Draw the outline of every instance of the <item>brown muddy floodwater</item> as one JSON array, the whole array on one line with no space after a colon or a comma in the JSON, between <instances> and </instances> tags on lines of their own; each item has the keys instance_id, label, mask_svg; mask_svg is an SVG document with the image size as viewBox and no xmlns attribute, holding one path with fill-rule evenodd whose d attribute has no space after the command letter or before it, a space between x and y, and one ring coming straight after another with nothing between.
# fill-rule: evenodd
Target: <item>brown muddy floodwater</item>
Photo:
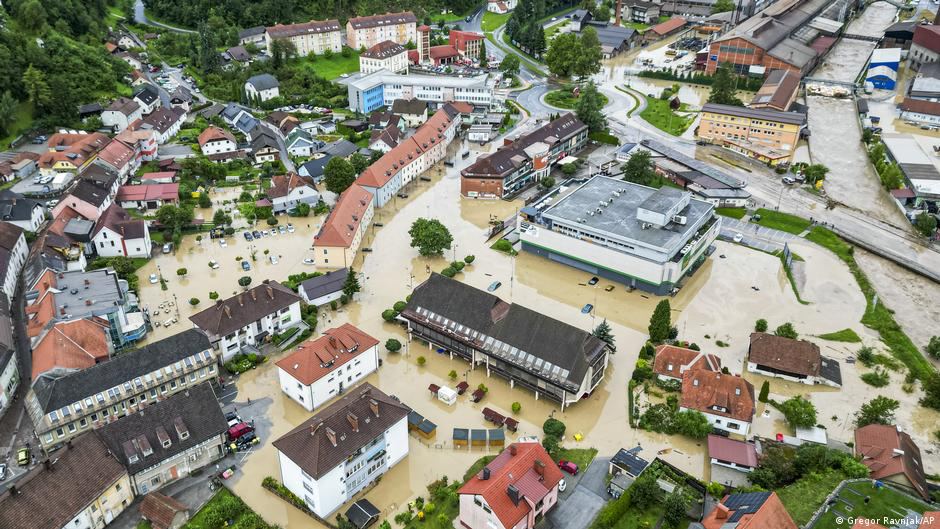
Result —
<instances>
[{"instance_id":1,"label":"brown muddy floodwater","mask_svg":"<svg viewBox=\"0 0 940 529\"><path fill-rule=\"evenodd\" d=\"M607 280L587 287L588 274L526 253L513 258L490 249L485 234L490 218L507 219L523 205L519 202L465 199L459 196L459 166L444 171L442 165L430 171L431 182L415 182L406 189L409 199L396 199L376 213L375 221L385 226L372 228L365 243L372 253L361 253L355 266L363 275L363 292L348 306L321 314L320 330L350 322L383 342L392 336L404 340L403 328L383 322L379 313L404 297L432 271L441 271L450 260L472 254L477 258L457 278L480 289L497 280L503 284L495 294L589 331L605 317L611 324L618 348L603 383L591 397L561 412L556 403L536 399L527 389L511 388L501 377L487 378L484 370L469 371L467 362L438 354L414 341L398 354L381 353L385 365L367 381L398 398L437 424L437 437L430 442L411 437L409 456L363 494L389 517L417 495L426 495L427 484L443 475L458 479L472 462L485 453L480 449L454 450L450 438L453 427L486 428L480 411L485 405L511 416L511 402L521 403L518 433L507 432L507 443L523 435L540 435L542 422L552 414L567 424L567 447L594 447L607 457L622 447L643 446L642 456L651 459L663 450L662 458L695 475L706 476L704 443L631 429L627 423L626 384L646 335L649 316L659 299L618 286L606 293ZM798 304L777 258L719 241L715 254L671 301L680 336L698 342L704 350L721 355L732 372L740 372L754 320L763 316L774 326L790 320L803 334L818 334L851 327L871 341L859 322L865 303L847 269L835 257L812 246L793 245L806 262L806 282L802 294L811 304ZM272 422L271 437L242 461L233 480L235 492L268 521L287 527L319 527L317 523L260 487L264 476L280 477L272 442L311 415L280 393L274 366L277 357L238 379L239 400L271 402L264 419ZM184 300L197 295L206 307L210 288L226 296L237 290L236 280L243 274L234 257L248 257L248 245L239 233L226 249L208 240L197 246L189 236L176 255L160 256L141 271L143 304L153 305L178 295L184 317L192 311ZM250 273L257 283L263 278L284 279L288 274L315 268L302 266L320 219L294 219L295 234L271 236L253 244L284 257L276 266L262 260L260 250ZM812 400L825 399L823 415L849 416L869 394L851 368L843 371L847 389L840 391L772 384L773 392L813 391ZM415 219L428 216L440 219L451 231L455 244L443 257L421 258L411 246L407 231ZM447 375L453 369L473 386L484 382L490 391L480 404L472 404L463 396L450 408L430 396L428 384L454 385ZM170 280L168 292L145 280L158 263ZM933 416L915 417L907 401L898 418L923 424L925 436ZM174 269L186 265L193 275L178 281ZM785 427L775 422L759 427L762 434ZM587 302L595 305L594 313L584 316L579 309ZM223 267L210 272L207 259L216 258ZM847 442L851 432L844 428L832 434ZM190 327L187 321L171 327L173 333ZM418 355L427 357L427 366L417 367ZM731 345L721 348L714 343L719 338ZM577 432L585 437L580 443L572 438ZM158 328L156 337L170 332Z\"/></svg>"}]
</instances>

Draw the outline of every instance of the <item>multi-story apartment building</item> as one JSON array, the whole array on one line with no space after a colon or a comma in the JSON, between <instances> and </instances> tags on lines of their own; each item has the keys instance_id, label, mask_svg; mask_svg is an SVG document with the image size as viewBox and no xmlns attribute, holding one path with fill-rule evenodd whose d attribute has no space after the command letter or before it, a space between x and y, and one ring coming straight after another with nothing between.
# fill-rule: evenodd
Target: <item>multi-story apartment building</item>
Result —
<instances>
[{"instance_id":1,"label":"multi-story apartment building","mask_svg":"<svg viewBox=\"0 0 940 529\"><path fill-rule=\"evenodd\" d=\"M148 404L145 412L128 415L99 429L96 433L129 471L131 487L138 496L155 491L204 467L224 456L228 425L211 384L198 384L159 402Z\"/></svg>"},{"instance_id":2,"label":"multi-story apartment building","mask_svg":"<svg viewBox=\"0 0 940 529\"><path fill-rule=\"evenodd\" d=\"M409 62L408 59L407 49L400 44L390 41L383 41L373 46L366 51L360 54L360 72L365 75L378 71L383 70L398 74L407 74Z\"/></svg>"},{"instance_id":3,"label":"multi-story apartment building","mask_svg":"<svg viewBox=\"0 0 940 529\"><path fill-rule=\"evenodd\" d=\"M382 106L391 106L395 100L405 100L416 99L440 106L448 102L466 102L478 107L487 108L493 103L495 82L487 73L472 77L460 77L448 75L426 75L411 73L406 76L395 74L386 70L379 70L366 75L357 74L339 82L347 85L349 105L350 110L368 113Z\"/></svg>"},{"instance_id":4,"label":"multi-story apartment building","mask_svg":"<svg viewBox=\"0 0 940 529\"><path fill-rule=\"evenodd\" d=\"M427 342L430 348L440 347L449 353L469 361L472 367L484 365L488 375L495 373L509 380L511 386L519 385L535 392L537 398L545 397L561 403L562 410L592 393L603 380L608 362L609 345L589 333L520 305L507 303L494 295L433 272L427 281L416 287L401 317L407 321L409 337Z\"/></svg>"},{"instance_id":5,"label":"multi-story apartment building","mask_svg":"<svg viewBox=\"0 0 940 529\"><path fill-rule=\"evenodd\" d=\"M53 134L48 141L49 150L41 154L38 163L41 176L54 176L60 173L70 173L77 174L95 160L99 151L111 141L107 135L96 133L78 133L74 134L62 133Z\"/></svg>"},{"instance_id":6,"label":"multi-story apartment building","mask_svg":"<svg viewBox=\"0 0 940 529\"><path fill-rule=\"evenodd\" d=\"M227 361L244 348L252 348L266 337L283 331L301 323L300 304L302 300L297 294L275 281L265 280L262 284L224 300L217 300L213 306L189 317L196 328L207 334L213 346L219 351L223 362Z\"/></svg>"},{"instance_id":7,"label":"multi-story apartment building","mask_svg":"<svg viewBox=\"0 0 940 529\"><path fill-rule=\"evenodd\" d=\"M4 415L13 400L21 380L13 333L13 324L10 316L9 303L7 299L0 297L0 418Z\"/></svg>"},{"instance_id":8,"label":"multi-story apartment building","mask_svg":"<svg viewBox=\"0 0 940 529\"><path fill-rule=\"evenodd\" d=\"M692 197L691 193L670 187L655 189L608 177L596 176L579 186L552 193L522 213L518 223L522 249L593 274L659 295L671 294L681 278L694 272L705 261L707 251L720 232L721 220L715 213L713 204Z\"/></svg>"},{"instance_id":9,"label":"multi-story apartment building","mask_svg":"<svg viewBox=\"0 0 940 529\"><path fill-rule=\"evenodd\" d=\"M350 18L346 25L346 31L347 43L350 48L357 49L363 48L368 49L381 42L388 40L403 45L416 42L416 29L417 19L413 12L403 12Z\"/></svg>"},{"instance_id":10,"label":"multi-story apartment building","mask_svg":"<svg viewBox=\"0 0 940 529\"><path fill-rule=\"evenodd\" d=\"M342 28L338 20L333 19L324 21L311 21L304 23L271 26L265 29L264 38L264 44L269 55L271 54L271 46L274 40L284 39L290 42L298 56L306 56L311 54L320 55L327 50L336 53L340 52L342 48L341 32Z\"/></svg>"},{"instance_id":11,"label":"multi-story apartment building","mask_svg":"<svg viewBox=\"0 0 940 529\"><path fill-rule=\"evenodd\" d=\"M342 326L324 331L322 336L314 340L309 340L296 348L295 352L277 362L279 381L283 392L307 410L313 411L354 385L362 379L378 369L379 356L378 351L379 341L347 322Z\"/></svg>"},{"instance_id":12,"label":"multi-story apartment building","mask_svg":"<svg viewBox=\"0 0 940 529\"><path fill-rule=\"evenodd\" d=\"M744 155L772 165L788 161L796 149L802 131L806 124L806 115L798 112L785 112L769 109L758 109L710 103L706 103L703 108L697 133L699 137L718 144Z\"/></svg>"},{"instance_id":13,"label":"multi-story apartment building","mask_svg":"<svg viewBox=\"0 0 940 529\"><path fill-rule=\"evenodd\" d=\"M363 383L273 443L277 451L282 483L292 492L304 501L308 508L322 518L327 518L349 499L380 477L409 454L407 419L410 408L396 399L385 394L370 384Z\"/></svg>"},{"instance_id":14,"label":"multi-story apartment building","mask_svg":"<svg viewBox=\"0 0 940 529\"><path fill-rule=\"evenodd\" d=\"M587 141L588 129L574 114L568 113L513 140L507 139L502 147L493 153L479 156L475 163L461 171L461 194L468 197L479 198L508 198L536 183L550 172L553 164L584 147Z\"/></svg>"},{"instance_id":15,"label":"multi-story apartment building","mask_svg":"<svg viewBox=\"0 0 940 529\"><path fill-rule=\"evenodd\" d=\"M354 183L342 193L314 239L314 260L318 267L331 269L348 268L352 266L365 234L373 219L375 206L372 193L357 183Z\"/></svg>"},{"instance_id":16,"label":"multi-story apartment building","mask_svg":"<svg viewBox=\"0 0 940 529\"><path fill-rule=\"evenodd\" d=\"M85 432L95 429L126 415L135 413L142 407L166 398L217 376L216 357L207 336L198 330L191 329L149 344L83 370L67 372L48 372L35 381L27 396L26 407L34 426L42 448L48 451L63 444Z\"/></svg>"},{"instance_id":17,"label":"multi-story apartment building","mask_svg":"<svg viewBox=\"0 0 940 529\"><path fill-rule=\"evenodd\" d=\"M4 263L0 271L0 291L11 301L15 292L19 274L25 264L29 249L25 237L24 228L8 222L0 222L0 263Z\"/></svg>"}]
</instances>

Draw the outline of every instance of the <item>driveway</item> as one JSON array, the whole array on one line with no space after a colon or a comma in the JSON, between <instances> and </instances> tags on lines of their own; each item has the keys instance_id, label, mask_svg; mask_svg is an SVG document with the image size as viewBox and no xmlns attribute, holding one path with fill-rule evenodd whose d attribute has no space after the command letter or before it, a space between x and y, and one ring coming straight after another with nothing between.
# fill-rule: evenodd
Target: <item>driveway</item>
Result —
<instances>
[{"instance_id":1,"label":"driveway","mask_svg":"<svg viewBox=\"0 0 940 529\"><path fill-rule=\"evenodd\" d=\"M586 471L577 476L570 476L566 474L565 478L568 483L567 491L560 493L559 504L538 526L542 529L586 529L609 499L606 490L606 478L610 457L597 457Z\"/></svg>"}]
</instances>

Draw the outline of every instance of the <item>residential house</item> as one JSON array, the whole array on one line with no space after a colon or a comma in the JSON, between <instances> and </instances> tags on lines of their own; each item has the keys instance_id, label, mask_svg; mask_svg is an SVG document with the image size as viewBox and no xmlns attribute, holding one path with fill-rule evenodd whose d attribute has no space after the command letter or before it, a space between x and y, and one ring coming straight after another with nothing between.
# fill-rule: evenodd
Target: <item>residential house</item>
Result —
<instances>
[{"instance_id":1,"label":"residential house","mask_svg":"<svg viewBox=\"0 0 940 529\"><path fill-rule=\"evenodd\" d=\"M708 371L717 372L721 370L721 360L718 356L686 348L664 344L656 347L653 365L653 371L661 381L673 381L681 383L683 373L689 370L703 369Z\"/></svg>"},{"instance_id":2,"label":"residential house","mask_svg":"<svg viewBox=\"0 0 940 529\"><path fill-rule=\"evenodd\" d=\"M7 222L0 222L0 289L6 296L7 300L12 300L15 293L19 275L25 263L29 250L28 244L26 241L24 229L17 225Z\"/></svg>"},{"instance_id":3,"label":"residential house","mask_svg":"<svg viewBox=\"0 0 940 529\"><path fill-rule=\"evenodd\" d=\"M120 187L116 197L117 204L124 208L142 210L157 209L166 204L177 204L179 200L179 183L156 183L154 184L124 185Z\"/></svg>"},{"instance_id":4,"label":"residential house","mask_svg":"<svg viewBox=\"0 0 940 529\"><path fill-rule=\"evenodd\" d=\"M226 61L234 61L239 63L248 64L251 60L251 55L244 46L238 46L231 47L221 54Z\"/></svg>"},{"instance_id":5,"label":"residential house","mask_svg":"<svg viewBox=\"0 0 940 529\"><path fill-rule=\"evenodd\" d=\"M96 433L129 471L132 488L137 496L158 490L203 468L222 458L226 453L226 435L228 425L211 384L199 383L167 398L151 403L138 413L129 414L100 428Z\"/></svg>"},{"instance_id":6,"label":"residential house","mask_svg":"<svg viewBox=\"0 0 940 529\"><path fill-rule=\"evenodd\" d=\"M156 133L151 130L131 130L127 129L114 137L134 149L138 163L149 161L156 159L158 146Z\"/></svg>"},{"instance_id":7,"label":"residential house","mask_svg":"<svg viewBox=\"0 0 940 529\"><path fill-rule=\"evenodd\" d=\"M375 111L369 115L368 122L369 128L373 130L381 130L391 125L394 119L394 125L403 131L405 127L399 116L395 115L388 111Z\"/></svg>"},{"instance_id":8,"label":"residential house","mask_svg":"<svg viewBox=\"0 0 940 529\"><path fill-rule=\"evenodd\" d=\"M537 398L546 398L561 403L562 410L590 395L602 382L607 368L609 347L605 342L578 328L515 303L508 303L494 295L433 272L428 279L415 288L407 305L400 315L407 322L409 337L426 341L432 349L438 347L470 362L472 366L484 365L488 376L493 373L510 380L510 386L521 386L534 392Z\"/></svg>"},{"instance_id":9,"label":"residential house","mask_svg":"<svg viewBox=\"0 0 940 529\"><path fill-rule=\"evenodd\" d=\"M441 109L417 129L411 137L401 140L394 127L385 129L389 132L387 139L391 142L396 142L392 137L397 136L400 141L360 174L356 182L372 193L376 207L382 207L398 193L400 189L412 182L446 156L447 147L455 137L461 121L451 117L445 109Z\"/></svg>"},{"instance_id":10,"label":"residential house","mask_svg":"<svg viewBox=\"0 0 940 529\"><path fill-rule=\"evenodd\" d=\"M274 41L282 39L291 43L298 56L305 57L312 54L321 55L328 51L339 54L342 50L342 37L341 33L342 27L337 19L332 19L323 21L311 21L303 23L283 25L279 24L265 29L264 42L268 55L272 54L271 46Z\"/></svg>"},{"instance_id":11,"label":"residential house","mask_svg":"<svg viewBox=\"0 0 940 529\"><path fill-rule=\"evenodd\" d=\"M110 140L106 135L96 132L87 134L83 133L74 134L64 133L58 133L51 135L47 143L49 150L41 154L38 163L41 176L55 176L61 173L68 173L77 174L95 159L99 151L107 145Z\"/></svg>"},{"instance_id":12,"label":"residential house","mask_svg":"<svg viewBox=\"0 0 940 529\"><path fill-rule=\"evenodd\" d=\"M756 408L754 388L751 383L739 376L704 370L689 370L682 374L682 387L679 405L681 410L693 410L702 412L714 428L747 436Z\"/></svg>"},{"instance_id":13,"label":"residential house","mask_svg":"<svg viewBox=\"0 0 940 529\"><path fill-rule=\"evenodd\" d=\"M244 88L246 95L249 100L263 102L274 98L279 97L279 85L278 81L273 75L265 73L250 77L245 83Z\"/></svg>"},{"instance_id":14,"label":"residential house","mask_svg":"<svg viewBox=\"0 0 940 529\"><path fill-rule=\"evenodd\" d=\"M0 296L0 417L3 416L14 400L17 390L22 379L17 359L16 346L13 335L13 324L10 313L9 301Z\"/></svg>"},{"instance_id":15,"label":"residential house","mask_svg":"<svg viewBox=\"0 0 940 529\"><path fill-rule=\"evenodd\" d=\"M499 14L505 14L515 9L518 2L517 0L487 0L487 11Z\"/></svg>"},{"instance_id":16,"label":"residential house","mask_svg":"<svg viewBox=\"0 0 940 529\"><path fill-rule=\"evenodd\" d=\"M319 202L320 196L316 189L314 181L310 178L302 176L296 173L291 172L286 174L272 176L271 185L266 191L266 196L271 200L273 213L286 213L303 203L308 204L311 208Z\"/></svg>"},{"instance_id":17,"label":"residential house","mask_svg":"<svg viewBox=\"0 0 940 529\"><path fill-rule=\"evenodd\" d=\"M347 21L346 28L347 45L354 50L362 47L369 49L381 42L388 40L402 45L418 43L416 30L417 18L411 11L404 12L380 14L368 16L351 18Z\"/></svg>"},{"instance_id":18,"label":"residential house","mask_svg":"<svg viewBox=\"0 0 940 529\"><path fill-rule=\"evenodd\" d=\"M283 393L309 411L313 411L357 384L364 378L378 369L379 356L378 351L379 341L347 322L339 327L323 331L323 335L316 339L309 340L298 346L293 353L277 362L279 382Z\"/></svg>"},{"instance_id":19,"label":"residential house","mask_svg":"<svg viewBox=\"0 0 940 529\"><path fill-rule=\"evenodd\" d=\"M112 55L115 57L124 61L134 70L141 70L145 61L142 58L137 52L131 51L120 51Z\"/></svg>"},{"instance_id":20,"label":"residential house","mask_svg":"<svg viewBox=\"0 0 940 529\"><path fill-rule=\"evenodd\" d=\"M517 529L533 529L558 502L559 485L564 475L540 443L513 443L462 485L459 491L459 526L469 529L508 528Z\"/></svg>"},{"instance_id":21,"label":"residential house","mask_svg":"<svg viewBox=\"0 0 940 529\"><path fill-rule=\"evenodd\" d=\"M628 450L622 448L611 458L609 463L608 474L612 476L623 474L635 479L648 467L650 463L637 455L641 451L638 445L636 448Z\"/></svg>"},{"instance_id":22,"label":"residential house","mask_svg":"<svg viewBox=\"0 0 940 529\"><path fill-rule=\"evenodd\" d=\"M751 333L747 362L747 371L811 385L822 384L841 388L842 380L840 365L837 360L821 356L819 347L814 343L804 340L798 340L765 333Z\"/></svg>"},{"instance_id":23,"label":"residential house","mask_svg":"<svg viewBox=\"0 0 940 529\"><path fill-rule=\"evenodd\" d=\"M248 110L236 104L230 102L225 107L220 115L224 121L243 134L250 141L251 137L250 134L259 124L258 120L252 116Z\"/></svg>"},{"instance_id":24,"label":"residential house","mask_svg":"<svg viewBox=\"0 0 940 529\"><path fill-rule=\"evenodd\" d=\"M0 182L10 182L18 179L22 179L32 177L38 170L38 165L37 163L40 158L40 154L29 152L0 153Z\"/></svg>"},{"instance_id":25,"label":"residential house","mask_svg":"<svg viewBox=\"0 0 940 529\"><path fill-rule=\"evenodd\" d=\"M805 113L796 112L783 112L766 109L758 109L710 103L706 103L703 107L697 132L697 136L759 161L773 165L789 161L801 136L802 131L807 122Z\"/></svg>"},{"instance_id":26,"label":"residential house","mask_svg":"<svg viewBox=\"0 0 940 529\"><path fill-rule=\"evenodd\" d=\"M202 154L210 157L214 155L233 153L238 150L237 141L231 132L215 126L208 126L198 137L198 142Z\"/></svg>"},{"instance_id":27,"label":"residential house","mask_svg":"<svg viewBox=\"0 0 940 529\"><path fill-rule=\"evenodd\" d=\"M189 519L189 508L177 500L158 492L152 492L145 495L139 506L140 517L149 522L152 529L181 529Z\"/></svg>"},{"instance_id":28,"label":"residential house","mask_svg":"<svg viewBox=\"0 0 940 529\"><path fill-rule=\"evenodd\" d=\"M116 356L109 360L79 371L65 373L47 372L35 381L27 396L26 408L32 420L42 448L48 451L64 444L87 431L99 428L124 416L134 414L149 405L196 386L217 376L216 357L205 334L195 329L190 329Z\"/></svg>"},{"instance_id":29,"label":"residential house","mask_svg":"<svg viewBox=\"0 0 940 529\"><path fill-rule=\"evenodd\" d=\"M383 153L387 153L397 146L404 135L398 126L391 126L380 130L373 130L369 142L369 148L374 151L379 151Z\"/></svg>"},{"instance_id":30,"label":"residential house","mask_svg":"<svg viewBox=\"0 0 940 529\"><path fill-rule=\"evenodd\" d=\"M160 95L158 89L152 84L146 83L138 87L134 93L133 98L139 105L141 110L141 115L148 115L161 106L161 101ZM133 121L132 119L129 123Z\"/></svg>"},{"instance_id":31,"label":"residential house","mask_svg":"<svg viewBox=\"0 0 940 529\"><path fill-rule=\"evenodd\" d=\"M408 455L409 445L407 418L410 408L397 399L387 395L368 383L363 383L311 417L273 443L277 453L281 479L284 486L302 500L308 508L321 518L328 518L344 503L379 478Z\"/></svg>"},{"instance_id":32,"label":"residential house","mask_svg":"<svg viewBox=\"0 0 940 529\"><path fill-rule=\"evenodd\" d=\"M359 70L363 75L375 72L383 69L394 73L407 74L408 70L408 51L403 45L389 40L385 40L376 44L361 54L359 58L360 66Z\"/></svg>"},{"instance_id":33,"label":"residential house","mask_svg":"<svg viewBox=\"0 0 940 529\"><path fill-rule=\"evenodd\" d=\"M54 370L58 374L68 373L85 369L109 360L113 352L113 348L109 333L108 321L95 317L55 323L45 334L39 336L32 344L32 373L31 380L37 380L44 374Z\"/></svg>"},{"instance_id":34,"label":"residential house","mask_svg":"<svg viewBox=\"0 0 940 529\"><path fill-rule=\"evenodd\" d=\"M295 127L287 136L285 142L289 156L308 157L313 153L315 149L324 144L319 140L314 139L310 134L299 127Z\"/></svg>"},{"instance_id":35,"label":"residential house","mask_svg":"<svg viewBox=\"0 0 940 529\"><path fill-rule=\"evenodd\" d=\"M748 106L755 109L768 109L783 112L788 111L798 95L800 87L800 76L790 69L772 70Z\"/></svg>"},{"instance_id":36,"label":"residential house","mask_svg":"<svg viewBox=\"0 0 940 529\"><path fill-rule=\"evenodd\" d=\"M634 23L650 25L658 23L660 15L660 5L656 3L644 0L629 0L621 3L621 20Z\"/></svg>"},{"instance_id":37,"label":"residential house","mask_svg":"<svg viewBox=\"0 0 940 529\"><path fill-rule=\"evenodd\" d=\"M140 177L141 182L148 184L164 184L173 183L177 178L177 171L156 171L152 172L143 173Z\"/></svg>"},{"instance_id":38,"label":"residential house","mask_svg":"<svg viewBox=\"0 0 940 529\"><path fill-rule=\"evenodd\" d=\"M6 198L0 198L0 221L15 225L25 231L32 232L38 232L40 227L45 221L45 209L42 202L14 195Z\"/></svg>"},{"instance_id":39,"label":"residential house","mask_svg":"<svg viewBox=\"0 0 940 529\"><path fill-rule=\"evenodd\" d=\"M936 102L940 101L940 62L925 63L917 72L911 83L909 93L909 98Z\"/></svg>"},{"instance_id":40,"label":"residential house","mask_svg":"<svg viewBox=\"0 0 940 529\"><path fill-rule=\"evenodd\" d=\"M724 529L731 525L737 529L799 529L790 516L776 492L750 492L748 493L737 493L725 496L714 508L711 512L707 513L701 522L702 529Z\"/></svg>"},{"instance_id":41,"label":"residential house","mask_svg":"<svg viewBox=\"0 0 940 529\"><path fill-rule=\"evenodd\" d=\"M101 114L102 125L110 127L118 133L128 128L130 124L142 117L142 110L140 104L133 99L125 97L119 97L112 102Z\"/></svg>"},{"instance_id":42,"label":"residential house","mask_svg":"<svg viewBox=\"0 0 940 529\"><path fill-rule=\"evenodd\" d=\"M265 338L284 331L301 323L300 304L302 299L289 289L274 281L265 280L262 284L224 300L217 300L214 305L189 317L195 327L207 335L213 346L220 352L223 362L227 361L245 347L250 348L261 343Z\"/></svg>"},{"instance_id":43,"label":"residential house","mask_svg":"<svg viewBox=\"0 0 940 529\"><path fill-rule=\"evenodd\" d=\"M314 240L314 259L318 268L327 269L347 268L352 266L361 243L374 215L374 203L372 193L355 182L340 195L334 207L327 216Z\"/></svg>"},{"instance_id":44,"label":"residential house","mask_svg":"<svg viewBox=\"0 0 940 529\"><path fill-rule=\"evenodd\" d=\"M736 488L749 485L748 474L758 466L758 453L754 441L746 442L722 436L710 434L707 439L708 447L708 456L710 460L711 481L720 483L729 487Z\"/></svg>"},{"instance_id":45,"label":"residential house","mask_svg":"<svg viewBox=\"0 0 940 529\"><path fill-rule=\"evenodd\" d=\"M134 258L150 258L153 243L150 238L149 229L145 220L132 218L120 205L112 204L99 218L93 233L92 242L99 256L104 257L111 257L120 256Z\"/></svg>"},{"instance_id":46,"label":"residential house","mask_svg":"<svg viewBox=\"0 0 940 529\"><path fill-rule=\"evenodd\" d=\"M115 456L94 433L89 433L75 439L50 457L45 463L34 467L0 495L0 527L11 529L61 528L66 529L102 529L116 518L133 502L134 494L131 488L128 473Z\"/></svg>"},{"instance_id":47,"label":"residential house","mask_svg":"<svg viewBox=\"0 0 940 529\"><path fill-rule=\"evenodd\" d=\"M125 182L129 174L133 174L140 167L140 161L134 149L118 139L112 139L110 143L102 149L99 153L95 163L103 165L117 174L119 182Z\"/></svg>"},{"instance_id":48,"label":"residential house","mask_svg":"<svg viewBox=\"0 0 940 529\"><path fill-rule=\"evenodd\" d=\"M76 189L81 182L88 182L96 186L107 194L109 198L113 199L122 183L117 173L105 164L94 163L86 168L80 175L81 179L76 185Z\"/></svg>"},{"instance_id":49,"label":"residential house","mask_svg":"<svg viewBox=\"0 0 940 529\"><path fill-rule=\"evenodd\" d=\"M298 287L298 293L308 305L321 306L328 304L333 301L339 300L343 293L343 287L347 279L349 271L346 267L341 269L329 271L322 275L310 278L300 283Z\"/></svg>"},{"instance_id":50,"label":"residential house","mask_svg":"<svg viewBox=\"0 0 940 529\"><path fill-rule=\"evenodd\" d=\"M343 158L349 158L354 153L358 151L358 147L353 143L346 139L341 139L334 142L327 144L320 152L331 156Z\"/></svg>"},{"instance_id":51,"label":"residential house","mask_svg":"<svg viewBox=\"0 0 940 529\"><path fill-rule=\"evenodd\" d=\"M157 143L162 145L179 132L186 118L186 111L180 108L169 108L161 107L142 119L139 123L135 124L135 129L144 130L153 130L156 135Z\"/></svg>"},{"instance_id":52,"label":"residential house","mask_svg":"<svg viewBox=\"0 0 940 529\"><path fill-rule=\"evenodd\" d=\"M925 500L930 501L931 494L927 481L920 450L909 434L901 430L901 426L877 424L872 424L856 429L854 449L856 457L861 457L861 462L870 469L870 477L874 480L885 481L912 491Z\"/></svg>"},{"instance_id":53,"label":"residential house","mask_svg":"<svg viewBox=\"0 0 940 529\"><path fill-rule=\"evenodd\" d=\"M407 100L399 99L392 102L391 112L396 115L400 116L404 122L406 128L415 128L426 122L428 118L428 102L417 99L411 99Z\"/></svg>"},{"instance_id":54,"label":"residential house","mask_svg":"<svg viewBox=\"0 0 940 529\"><path fill-rule=\"evenodd\" d=\"M273 133L266 127L259 125L251 132L251 148L255 164L261 164L267 162L273 162L279 158L280 154L280 150L278 142Z\"/></svg>"},{"instance_id":55,"label":"residential house","mask_svg":"<svg viewBox=\"0 0 940 529\"><path fill-rule=\"evenodd\" d=\"M65 208L70 208L86 219L96 221L100 216L112 203L111 185L106 183L107 187L96 181L82 179L70 190L69 194L62 198L60 202L52 209L53 217L57 217ZM115 174L115 189L119 185Z\"/></svg>"},{"instance_id":56,"label":"residential house","mask_svg":"<svg viewBox=\"0 0 940 529\"><path fill-rule=\"evenodd\" d=\"M910 67L915 70L928 63L940 61L940 25L932 24L917 24L914 29L912 43L909 51L908 58Z\"/></svg>"},{"instance_id":57,"label":"residential house","mask_svg":"<svg viewBox=\"0 0 940 529\"><path fill-rule=\"evenodd\" d=\"M239 31L238 35L239 39L239 44L244 46L249 44L253 44L260 47L265 45L266 33L266 28L263 26L256 26Z\"/></svg>"},{"instance_id":58,"label":"residential house","mask_svg":"<svg viewBox=\"0 0 940 529\"><path fill-rule=\"evenodd\" d=\"M79 118L84 121L88 118L93 117L100 116L103 111L104 111L104 107L98 102L79 105L78 110L79 114Z\"/></svg>"},{"instance_id":59,"label":"residential house","mask_svg":"<svg viewBox=\"0 0 940 529\"><path fill-rule=\"evenodd\" d=\"M316 152L311 154L311 159L301 165L298 171L298 173L302 176L311 178L315 183L319 183L323 178L326 165L333 156L322 152Z\"/></svg>"},{"instance_id":60,"label":"residential house","mask_svg":"<svg viewBox=\"0 0 940 529\"><path fill-rule=\"evenodd\" d=\"M179 85L173 92L169 94L169 100L171 108L177 108L187 112L189 111L193 100L192 92L187 88L185 86Z\"/></svg>"},{"instance_id":61,"label":"residential house","mask_svg":"<svg viewBox=\"0 0 940 529\"><path fill-rule=\"evenodd\" d=\"M640 35L636 30L631 27L619 26L609 22L601 22L594 21L581 25L580 35L589 27L595 31L600 42L601 54L602 58L607 59L614 57L633 48L640 39Z\"/></svg>"}]
</instances>

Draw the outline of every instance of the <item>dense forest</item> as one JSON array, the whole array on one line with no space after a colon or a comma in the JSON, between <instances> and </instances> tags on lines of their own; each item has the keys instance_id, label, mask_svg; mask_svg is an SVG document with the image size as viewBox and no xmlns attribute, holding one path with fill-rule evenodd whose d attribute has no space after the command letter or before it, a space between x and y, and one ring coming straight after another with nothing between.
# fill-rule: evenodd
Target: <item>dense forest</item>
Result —
<instances>
[{"instance_id":1,"label":"dense forest","mask_svg":"<svg viewBox=\"0 0 940 529\"><path fill-rule=\"evenodd\" d=\"M148 12L164 21L190 27L196 27L198 23L216 15L234 27L245 28L254 26L338 18L343 24L350 17L397 11L411 10L420 18L430 17L436 19L445 8L463 16L481 4L480 0L187 0L145 0Z\"/></svg>"},{"instance_id":2,"label":"dense forest","mask_svg":"<svg viewBox=\"0 0 940 529\"><path fill-rule=\"evenodd\" d=\"M107 0L6 0L0 10L3 26L0 32L0 134L6 135L17 117L25 114L32 117L39 126L66 126L77 123L77 105L114 96L123 77L130 71L126 63L108 56L102 45L108 31L106 24L109 6Z\"/></svg>"}]
</instances>

